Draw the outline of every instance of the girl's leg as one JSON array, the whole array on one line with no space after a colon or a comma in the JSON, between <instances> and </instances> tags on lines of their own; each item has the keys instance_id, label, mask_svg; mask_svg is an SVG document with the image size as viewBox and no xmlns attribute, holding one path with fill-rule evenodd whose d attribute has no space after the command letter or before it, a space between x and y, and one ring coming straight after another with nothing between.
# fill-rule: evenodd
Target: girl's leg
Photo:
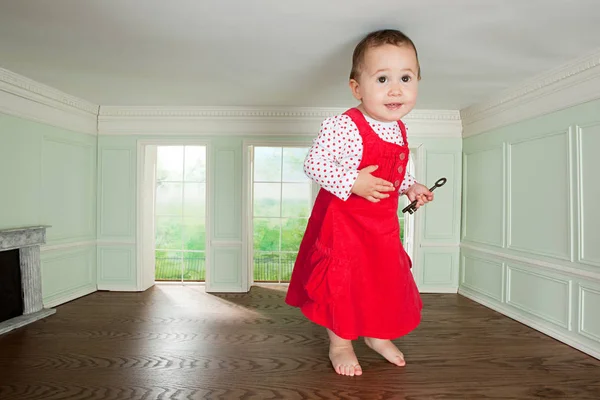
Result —
<instances>
[{"instance_id":1,"label":"girl's leg","mask_svg":"<svg viewBox=\"0 0 600 400\"><path fill-rule=\"evenodd\" d=\"M371 348L388 360L389 362L398 366L403 366L406 364L403 353L389 340L378 339L374 338L365 337L364 339L366 344Z\"/></svg>"},{"instance_id":2,"label":"girl's leg","mask_svg":"<svg viewBox=\"0 0 600 400\"><path fill-rule=\"evenodd\" d=\"M359 364L356 356L354 352L351 340L341 338L329 329L327 329L330 341L329 356L333 367L338 374L352 376L357 375L362 375L362 370Z\"/></svg>"}]
</instances>

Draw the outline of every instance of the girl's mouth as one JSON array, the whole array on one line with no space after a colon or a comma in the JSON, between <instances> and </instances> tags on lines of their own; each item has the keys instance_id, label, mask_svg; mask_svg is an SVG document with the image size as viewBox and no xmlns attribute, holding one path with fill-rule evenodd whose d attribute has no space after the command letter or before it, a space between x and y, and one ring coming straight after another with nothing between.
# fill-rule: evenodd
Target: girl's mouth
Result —
<instances>
[{"instance_id":1,"label":"girl's mouth","mask_svg":"<svg viewBox=\"0 0 600 400\"><path fill-rule=\"evenodd\" d=\"M402 107L402 103L390 103L385 105L389 110L396 110Z\"/></svg>"}]
</instances>

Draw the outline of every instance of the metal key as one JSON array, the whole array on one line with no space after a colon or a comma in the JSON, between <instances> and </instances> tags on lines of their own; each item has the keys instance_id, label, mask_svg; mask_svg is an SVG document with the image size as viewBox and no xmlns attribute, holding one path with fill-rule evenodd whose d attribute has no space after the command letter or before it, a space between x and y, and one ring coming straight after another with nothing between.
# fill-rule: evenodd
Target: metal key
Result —
<instances>
[{"instance_id":1,"label":"metal key","mask_svg":"<svg viewBox=\"0 0 600 400\"><path fill-rule=\"evenodd\" d=\"M408 211L411 215L412 214L417 210L416 208L417 200L414 200L414 201L405 207L402 211L402 213L404 213ZM437 187L439 187L443 186L446 183L447 179L445 178L440 178L439 180L435 182L434 186L429 189L432 193Z\"/></svg>"}]
</instances>

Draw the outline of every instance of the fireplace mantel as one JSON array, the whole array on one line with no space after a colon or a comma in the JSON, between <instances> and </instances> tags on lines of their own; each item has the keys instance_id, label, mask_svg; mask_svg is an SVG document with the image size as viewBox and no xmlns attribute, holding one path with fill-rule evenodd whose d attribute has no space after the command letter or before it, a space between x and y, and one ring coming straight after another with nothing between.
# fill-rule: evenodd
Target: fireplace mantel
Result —
<instances>
[{"instance_id":1,"label":"fireplace mantel","mask_svg":"<svg viewBox=\"0 0 600 400\"><path fill-rule=\"evenodd\" d=\"M0 251L5 251L18 249L19 253L22 285L24 300L24 310L23 315L4 321L0 323L0 335L56 313L54 309L43 309L40 251L40 246L46 243L46 230L49 226L42 225L40 226L35 226L6 229L0 229Z\"/></svg>"},{"instance_id":2,"label":"fireplace mantel","mask_svg":"<svg viewBox=\"0 0 600 400\"><path fill-rule=\"evenodd\" d=\"M39 246L45 243L45 237L46 229L50 226L45 226L35 226L18 228L0 229L0 251L3 251L32 246Z\"/></svg>"}]
</instances>

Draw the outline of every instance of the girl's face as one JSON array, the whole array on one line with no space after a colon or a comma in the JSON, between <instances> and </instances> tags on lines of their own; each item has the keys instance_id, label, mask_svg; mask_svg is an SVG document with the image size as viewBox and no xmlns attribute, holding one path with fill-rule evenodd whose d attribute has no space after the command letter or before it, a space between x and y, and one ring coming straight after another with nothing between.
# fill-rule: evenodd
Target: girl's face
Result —
<instances>
[{"instance_id":1,"label":"girl's face","mask_svg":"<svg viewBox=\"0 0 600 400\"><path fill-rule=\"evenodd\" d=\"M415 50L410 46L399 46L388 44L381 46L367 49L358 80L350 79L350 87L355 98L361 101L360 110L372 118L384 122L391 122L399 120L411 111L415 105L418 91L418 64Z\"/></svg>"}]
</instances>

